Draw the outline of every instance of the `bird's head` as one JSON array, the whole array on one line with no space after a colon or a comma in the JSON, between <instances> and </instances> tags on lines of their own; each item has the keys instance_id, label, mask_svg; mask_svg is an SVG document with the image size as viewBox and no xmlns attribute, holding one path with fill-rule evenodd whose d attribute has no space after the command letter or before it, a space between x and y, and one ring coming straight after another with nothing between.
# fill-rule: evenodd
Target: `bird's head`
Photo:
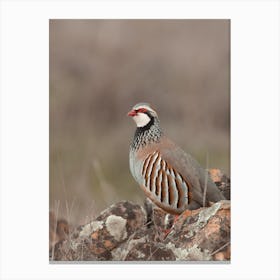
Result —
<instances>
[{"instance_id":1,"label":"bird's head","mask_svg":"<svg viewBox=\"0 0 280 280\"><path fill-rule=\"evenodd\" d=\"M127 115L132 117L138 127L144 127L150 123L152 121L154 121L154 119L158 119L158 117L156 111L153 109L151 107L148 103L139 103L134 106L133 107L131 111L129 111Z\"/></svg>"}]
</instances>

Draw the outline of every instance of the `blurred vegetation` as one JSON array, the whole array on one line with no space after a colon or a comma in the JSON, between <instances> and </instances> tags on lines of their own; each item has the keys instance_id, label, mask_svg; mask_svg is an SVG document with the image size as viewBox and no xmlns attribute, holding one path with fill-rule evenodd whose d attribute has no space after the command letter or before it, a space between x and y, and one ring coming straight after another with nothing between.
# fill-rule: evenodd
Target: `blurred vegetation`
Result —
<instances>
[{"instance_id":1,"label":"blurred vegetation","mask_svg":"<svg viewBox=\"0 0 280 280\"><path fill-rule=\"evenodd\" d=\"M129 145L134 134L135 123L125 115L135 103L143 101L151 103L153 107L157 109L161 122L166 134L185 150L193 155L206 168L207 158L209 167L222 169L229 175L230 165L230 20L50 20L50 208L60 201L60 213L73 222L83 223L112 203L124 199L142 203L144 195L130 174L128 162Z\"/></svg>"}]
</instances>

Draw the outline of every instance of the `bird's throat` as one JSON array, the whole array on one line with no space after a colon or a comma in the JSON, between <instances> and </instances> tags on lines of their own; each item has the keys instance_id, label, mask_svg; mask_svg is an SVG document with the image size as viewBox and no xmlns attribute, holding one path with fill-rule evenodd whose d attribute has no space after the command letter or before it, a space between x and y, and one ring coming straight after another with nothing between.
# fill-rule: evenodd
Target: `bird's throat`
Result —
<instances>
[{"instance_id":1,"label":"bird's throat","mask_svg":"<svg viewBox=\"0 0 280 280\"><path fill-rule=\"evenodd\" d=\"M143 147L148 144L155 142L159 142L160 139L163 134L162 130L157 119L151 117L151 121L146 125L142 127L137 127L136 131L135 132L133 141L132 145L131 145L133 149L137 150L138 148Z\"/></svg>"}]
</instances>

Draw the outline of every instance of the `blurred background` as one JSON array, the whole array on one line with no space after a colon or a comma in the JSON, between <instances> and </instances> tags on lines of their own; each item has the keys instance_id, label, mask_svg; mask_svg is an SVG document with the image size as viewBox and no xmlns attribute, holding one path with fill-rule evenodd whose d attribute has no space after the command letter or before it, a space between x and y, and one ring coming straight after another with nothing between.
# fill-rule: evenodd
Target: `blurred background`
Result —
<instances>
[{"instance_id":1,"label":"blurred background","mask_svg":"<svg viewBox=\"0 0 280 280\"><path fill-rule=\"evenodd\" d=\"M230 172L230 20L50 20L50 137L50 209L55 209L72 223L81 225L98 215L100 211L112 204L121 200L128 200L142 204L145 197L140 188L130 174L128 160L129 146L135 131L135 123L126 115L133 105L139 102L148 102L157 110L164 131L172 140L196 158L204 168L221 168L228 176Z\"/></svg>"}]
</instances>

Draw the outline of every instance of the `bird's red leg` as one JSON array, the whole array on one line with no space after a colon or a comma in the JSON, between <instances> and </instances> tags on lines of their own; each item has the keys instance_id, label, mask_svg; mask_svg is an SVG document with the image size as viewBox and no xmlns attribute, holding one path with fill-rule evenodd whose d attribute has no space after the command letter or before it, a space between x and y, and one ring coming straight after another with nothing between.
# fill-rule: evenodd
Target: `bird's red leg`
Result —
<instances>
[{"instance_id":1,"label":"bird's red leg","mask_svg":"<svg viewBox=\"0 0 280 280\"><path fill-rule=\"evenodd\" d=\"M172 228L173 228L180 215L176 215L175 214L173 223Z\"/></svg>"},{"instance_id":2,"label":"bird's red leg","mask_svg":"<svg viewBox=\"0 0 280 280\"><path fill-rule=\"evenodd\" d=\"M172 226L170 228L165 230L164 232L165 236L164 234L164 239L167 237L174 227L174 226L180 215L174 215L174 220Z\"/></svg>"},{"instance_id":3,"label":"bird's red leg","mask_svg":"<svg viewBox=\"0 0 280 280\"><path fill-rule=\"evenodd\" d=\"M165 234L164 239L166 239L166 238L173 229L174 229L175 225L178 221L178 219L181 221L185 221L187 217L191 216L192 215L192 211L190 210L185 210L182 214L178 215L174 215L174 219L173 224L170 228L164 231ZM180 220L179 218L180 216Z\"/></svg>"}]
</instances>

